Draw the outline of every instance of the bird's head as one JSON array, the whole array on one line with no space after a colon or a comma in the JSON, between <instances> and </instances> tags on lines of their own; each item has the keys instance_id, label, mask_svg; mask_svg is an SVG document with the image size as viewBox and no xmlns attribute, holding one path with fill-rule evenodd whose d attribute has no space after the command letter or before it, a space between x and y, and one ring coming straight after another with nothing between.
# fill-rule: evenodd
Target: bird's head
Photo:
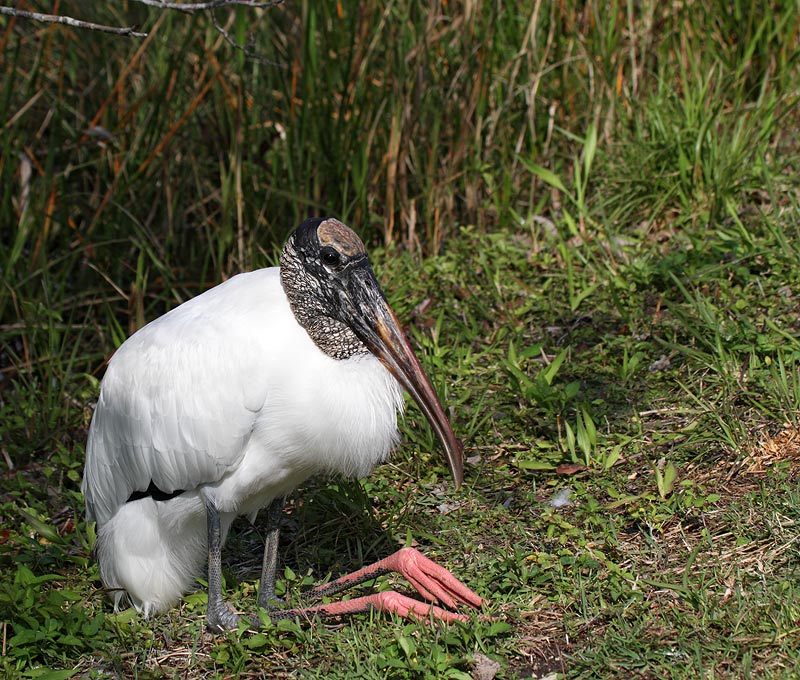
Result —
<instances>
[{"instance_id":1,"label":"bird's head","mask_svg":"<svg viewBox=\"0 0 800 680\"><path fill-rule=\"evenodd\" d=\"M414 353L398 319L390 307L374 275L363 243L351 229L333 218L317 218L304 221L289 238L280 259L281 281L295 317L321 350L335 359L342 359L369 352L377 357L412 397L427 418L442 444L449 467L458 488L463 479L463 457L461 447L454 434L437 396Z\"/></svg>"}]
</instances>

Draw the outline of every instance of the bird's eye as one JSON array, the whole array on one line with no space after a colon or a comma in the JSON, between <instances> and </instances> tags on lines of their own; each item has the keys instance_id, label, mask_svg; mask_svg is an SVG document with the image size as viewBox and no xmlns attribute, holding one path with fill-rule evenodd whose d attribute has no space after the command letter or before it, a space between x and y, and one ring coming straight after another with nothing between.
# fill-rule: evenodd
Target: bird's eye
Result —
<instances>
[{"instance_id":1,"label":"bird's eye","mask_svg":"<svg viewBox=\"0 0 800 680\"><path fill-rule=\"evenodd\" d=\"M327 247L321 250L320 258L323 263L328 266L335 266L341 263L341 257L338 251L330 247Z\"/></svg>"}]
</instances>

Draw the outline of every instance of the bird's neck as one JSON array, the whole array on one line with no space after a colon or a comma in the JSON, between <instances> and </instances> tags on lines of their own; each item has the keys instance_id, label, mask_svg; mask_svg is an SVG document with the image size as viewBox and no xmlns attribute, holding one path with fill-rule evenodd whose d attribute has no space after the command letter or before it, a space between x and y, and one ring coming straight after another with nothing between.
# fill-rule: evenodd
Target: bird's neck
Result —
<instances>
[{"instance_id":1,"label":"bird's neck","mask_svg":"<svg viewBox=\"0 0 800 680\"><path fill-rule=\"evenodd\" d=\"M281 256L280 265L280 273L281 283L294 316L298 323L307 333L320 350L334 359L343 360L357 355L368 354L369 350L346 324L330 316L326 311L314 287L318 285L316 281L306 273L293 250L291 243L287 243Z\"/></svg>"}]
</instances>

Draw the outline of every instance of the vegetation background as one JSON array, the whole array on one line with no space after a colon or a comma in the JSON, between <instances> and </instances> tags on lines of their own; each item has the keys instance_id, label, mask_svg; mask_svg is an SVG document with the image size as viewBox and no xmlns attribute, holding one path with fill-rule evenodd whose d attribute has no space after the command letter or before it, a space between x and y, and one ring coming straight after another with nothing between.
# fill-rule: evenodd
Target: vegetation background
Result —
<instances>
[{"instance_id":1,"label":"vegetation background","mask_svg":"<svg viewBox=\"0 0 800 680\"><path fill-rule=\"evenodd\" d=\"M124 37L0 16L0 466L0 672L6 677L208 677L693 678L800 677L800 433L800 215L798 211L800 2L772 0L416 2L286 2L265 10L240 5L190 14L128 2L18 1L13 6L118 26L138 26L147 38ZM330 625L294 622L222 636L205 634L203 592L154 621L111 611L100 589L79 488L85 437L106 360L129 333L168 309L239 271L274 263L280 243L303 217L335 214L362 233L391 302L408 327L468 449L467 489L452 494L432 435L413 409L404 423L405 442L393 461L362 483L319 479L297 494L289 508L282 550L287 598L296 597L303 585L387 554L399 544L417 544L490 600L488 619L443 628L376 616ZM243 522L234 532L226 575L229 594L251 607L259 565L259 531Z\"/></svg>"}]
</instances>

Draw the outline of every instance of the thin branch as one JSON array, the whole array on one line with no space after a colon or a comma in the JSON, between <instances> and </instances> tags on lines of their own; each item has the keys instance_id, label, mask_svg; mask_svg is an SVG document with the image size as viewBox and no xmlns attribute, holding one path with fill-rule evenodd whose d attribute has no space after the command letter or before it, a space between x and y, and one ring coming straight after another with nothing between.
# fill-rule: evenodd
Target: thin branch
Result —
<instances>
[{"instance_id":1,"label":"thin branch","mask_svg":"<svg viewBox=\"0 0 800 680\"><path fill-rule=\"evenodd\" d=\"M10 7L0 6L0 15L17 17L47 23L62 24L77 28L92 30L118 35L143 38L147 37L147 33L136 31L134 27L116 27L80 20L69 16L46 14L18 9ZM206 10L211 10L226 6L243 6L253 8L270 8L283 4L284 0L208 0L204 2L173 2L165 0L133 0L148 6L163 9L180 11L189 14ZM237 45L223 32L223 36L230 42L241 49L245 48Z\"/></svg>"},{"instance_id":2,"label":"thin branch","mask_svg":"<svg viewBox=\"0 0 800 680\"><path fill-rule=\"evenodd\" d=\"M114 27L80 20L67 16L44 14L17 9L9 7L0 6L0 15L4 15L28 19L47 23L62 24L77 28L94 30L96 31L132 37L146 37L147 33L137 32L134 27Z\"/></svg>"},{"instance_id":3,"label":"thin branch","mask_svg":"<svg viewBox=\"0 0 800 680\"><path fill-rule=\"evenodd\" d=\"M282 65L261 55L254 51L253 48L255 41L251 38L246 45L238 43L218 21L216 15L212 10L211 14L214 26L217 31L230 46L243 52L246 57L263 64L273 66L280 66ZM274 4L281 4L284 0L279 0Z\"/></svg>"},{"instance_id":4,"label":"thin branch","mask_svg":"<svg viewBox=\"0 0 800 680\"><path fill-rule=\"evenodd\" d=\"M135 0L135 1L148 6L185 12L190 14L199 11L214 9L225 6L239 5L254 8L271 8L284 3L283 0L272 0L268 1L252 0L209 0L205 2L171 2L164 0Z\"/></svg>"}]
</instances>

